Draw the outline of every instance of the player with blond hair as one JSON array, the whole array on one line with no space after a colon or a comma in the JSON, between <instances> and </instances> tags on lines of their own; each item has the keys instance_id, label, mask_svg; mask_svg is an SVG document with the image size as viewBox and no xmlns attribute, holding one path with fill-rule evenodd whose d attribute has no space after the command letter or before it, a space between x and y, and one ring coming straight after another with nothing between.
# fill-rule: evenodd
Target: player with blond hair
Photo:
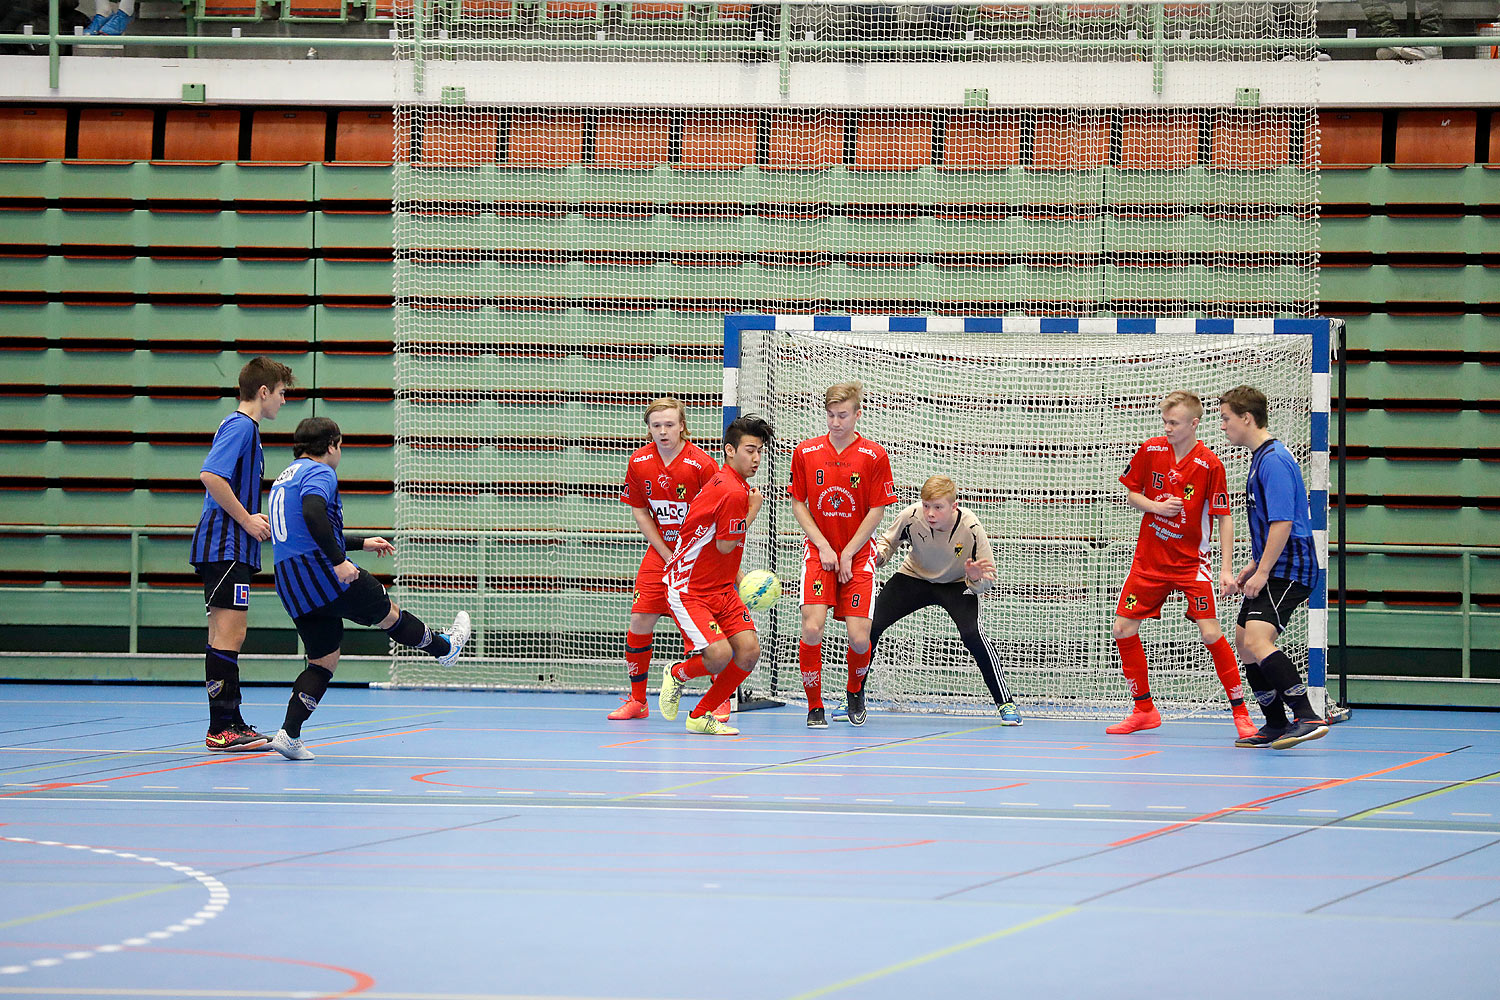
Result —
<instances>
[{"instance_id":1,"label":"player with blond hair","mask_svg":"<svg viewBox=\"0 0 1500 1000\"><path fill-rule=\"evenodd\" d=\"M827 723L821 688L822 644L829 610L847 626L848 695L859 695L870 660L871 608L874 595L875 545L872 538L887 507L897 500L888 454L883 447L858 433L857 424L862 412L863 385L856 381L832 385L824 392L827 434L801 442L793 451L790 486L793 514L806 535L804 562L801 574L801 633L798 657L802 683L808 702L807 727L826 728Z\"/></svg>"},{"instance_id":2,"label":"player with blond hair","mask_svg":"<svg viewBox=\"0 0 1500 1000\"><path fill-rule=\"evenodd\" d=\"M684 403L674 397L659 397L648 404L643 417L650 440L632 454L628 462L620 501L630 507L636 525L648 544L637 572L629 623L625 640L625 662L631 692L622 705L607 715L610 720L640 719L650 716L646 702L654 629L661 615L670 613L663 576L691 502L719 469L714 458L689 440ZM720 710L727 716L727 700Z\"/></svg>"},{"instance_id":3,"label":"player with blond hair","mask_svg":"<svg viewBox=\"0 0 1500 1000\"><path fill-rule=\"evenodd\" d=\"M1005 680L999 659L980 623L979 596L995 585L996 571L992 548L984 528L974 513L957 505L957 485L946 476L932 476L923 484L920 501L904 508L877 540L876 566L884 566L904 544L911 548L907 557L881 589L875 601L870 642L872 657L882 635L894 624L923 607L940 605L953 621L964 644L975 659L1003 725L1021 725L1021 719ZM862 725L866 718L864 690L848 695L847 718L852 725Z\"/></svg>"},{"instance_id":4,"label":"player with blond hair","mask_svg":"<svg viewBox=\"0 0 1500 1000\"><path fill-rule=\"evenodd\" d=\"M1157 728L1162 722L1150 693L1147 659L1138 633L1142 620L1160 618L1164 601L1176 591L1187 598L1185 616L1196 624L1230 703L1237 732L1242 736L1256 731L1243 700L1243 687L1234 653L1219 624L1216 598L1235 592L1233 561L1233 525L1223 462L1196 436L1204 408L1201 399L1191 392L1174 391L1159 404L1164 434L1144 441L1118 480L1126 487L1128 503L1143 514L1132 565L1118 601L1112 631L1134 708L1127 718L1106 728L1106 733L1116 735ZM1217 522L1221 563L1217 595L1211 566L1213 526Z\"/></svg>"}]
</instances>

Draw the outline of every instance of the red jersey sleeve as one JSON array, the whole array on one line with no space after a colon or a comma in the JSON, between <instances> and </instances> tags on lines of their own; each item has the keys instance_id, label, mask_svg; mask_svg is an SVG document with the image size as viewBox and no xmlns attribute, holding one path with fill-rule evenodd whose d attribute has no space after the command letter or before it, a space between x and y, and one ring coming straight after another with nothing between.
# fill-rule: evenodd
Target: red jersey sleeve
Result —
<instances>
[{"instance_id":1,"label":"red jersey sleeve","mask_svg":"<svg viewBox=\"0 0 1500 1000\"><path fill-rule=\"evenodd\" d=\"M724 498L720 503L715 522L715 541L743 541L747 533L748 493L736 492Z\"/></svg>"},{"instance_id":2,"label":"red jersey sleeve","mask_svg":"<svg viewBox=\"0 0 1500 1000\"><path fill-rule=\"evenodd\" d=\"M633 461L627 468L623 487L620 496L620 502L636 508L644 508L648 506L642 487L634 473Z\"/></svg>"},{"instance_id":3,"label":"red jersey sleeve","mask_svg":"<svg viewBox=\"0 0 1500 1000\"><path fill-rule=\"evenodd\" d=\"M1208 511L1211 516L1230 515L1232 511L1229 501L1226 472L1221 462L1215 462L1210 470L1209 485Z\"/></svg>"},{"instance_id":4,"label":"red jersey sleeve","mask_svg":"<svg viewBox=\"0 0 1500 1000\"><path fill-rule=\"evenodd\" d=\"M897 498L893 475L888 455L882 452L874 468L872 477L866 485L866 495L865 499L867 510L897 503Z\"/></svg>"},{"instance_id":5,"label":"red jersey sleeve","mask_svg":"<svg viewBox=\"0 0 1500 1000\"><path fill-rule=\"evenodd\" d=\"M791 497L804 503L808 501L807 478L803 456L800 445L793 453L791 464L791 481L788 489Z\"/></svg>"},{"instance_id":6,"label":"red jersey sleeve","mask_svg":"<svg viewBox=\"0 0 1500 1000\"><path fill-rule=\"evenodd\" d=\"M1143 493L1147 474L1147 459L1146 446L1143 442L1118 479L1128 490L1138 493Z\"/></svg>"}]
</instances>

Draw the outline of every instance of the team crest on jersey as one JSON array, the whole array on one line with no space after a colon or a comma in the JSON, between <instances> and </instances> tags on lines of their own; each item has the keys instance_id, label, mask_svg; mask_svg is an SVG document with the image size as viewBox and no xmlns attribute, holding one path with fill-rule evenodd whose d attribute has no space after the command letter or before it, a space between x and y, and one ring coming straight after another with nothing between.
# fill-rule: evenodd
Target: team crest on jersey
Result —
<instances>
[{"instance_id":1,"label":"team crest on jersey","mask_svg":"<svg viewBox=\"0 0 1500 1000\"><path fill-rule=\"evenodd\" d=\"M658 477L658 481L664 491L670 489L672 482L670 477L665 474Z\"/></svg>"},{"instance_id":2,"label":"team crest on jersey","mask_svg":"<svg viewBox=\"0 0 1500 1000\"><path fill-rule=\"evenodd\" d=\"M1132 594L1128 594L1125 599L1124 605L1127 610L1133 610L1136 606L1138 602L1136 595Z\"/></svg>"},{"instance_id":3,"label":"team crest on jersey","mask_svg":"<svg viewBox=\"0 0 1500 1000\"><path fill-rule=\"evenodd\" d=\"M1183 489L1184 499L1189 500L1193 499L1195 492L1195 487L1191 484L1186 484Z\"/></svg>"},{"instance_id":4,"label":"team crest on jersey","mask_svg":"<svg viewBox=\"0 0 1500 1000\"><path fill-rule=\"evenodd\" d=\"M207 682L206 687L208 697L212 698L216 698L222 693L224 686L224 680L215 679Z\"/></svg>"},{"instance_id":5,"label":"team crest on jersey","mask_svg":"<svg viewBox=\"0 0 1500 1000\"><path fill-rule=\"evenodd\" d=\"M954 555L957 556L961 555L963 550L963 544L959 544L954 546Z\"/></svg>"},{"instance_id":6,"label":"team crest on jersey","mask_svg":"<svg viewBox=\"0 0 1500 1000\"><path fill-rule=\"evenodd\" d=\"M850 482L852 486L858 486L860 482L860 475L857 471L850 474Z\"/></svg>"},{"instance_id":7,"label":"team crest on jersey","mask_svg":"<svg viewBox=\"0 0 1500 1000\"><path fill-rule=\"evenodd\" d=\"M818 580L813 582L813 592L814 596L822 596L824 588L824 584L822 580Z\"/></svg>"},{"instance_id":8,"label":"team crest on jersey","mask_svg":"<svg viewBox=\"0 0 1500 1000\"><path fill-rule=\"evenodd\" d=\"M685 484L678 484L676 487L676 491L677 499L682 500L687 499L687 488Z\"/></svg>"},{"instance_id":9,"label":"team crest on jersey","mask_svg":"<svg viewBox=\"0 0 1500 1000\"><path fill-rule=\"evenodd\" d=\"M637 588L634 592L633 599L634 602L639 602L642 596L641 592Z\"/></svg>"}]
</instances>

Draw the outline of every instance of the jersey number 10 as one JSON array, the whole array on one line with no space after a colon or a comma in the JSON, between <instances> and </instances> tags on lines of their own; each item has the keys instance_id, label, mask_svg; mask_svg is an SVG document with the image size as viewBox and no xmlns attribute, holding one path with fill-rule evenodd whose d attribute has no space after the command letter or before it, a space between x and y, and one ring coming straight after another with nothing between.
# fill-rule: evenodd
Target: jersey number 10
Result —
<instances>
[{"instance_id":1,"label":"jersey number 10","mask_svg":"<svg viewBox=\"0 0 1500 1000\"><path fill-rule=\"evenodd\" d=\"M287 534L285 504L286 491L282 489L272 489L269 504L269 515L270 525L274 542L283 543L287 540Z\"/></svg>"}]
</instances>

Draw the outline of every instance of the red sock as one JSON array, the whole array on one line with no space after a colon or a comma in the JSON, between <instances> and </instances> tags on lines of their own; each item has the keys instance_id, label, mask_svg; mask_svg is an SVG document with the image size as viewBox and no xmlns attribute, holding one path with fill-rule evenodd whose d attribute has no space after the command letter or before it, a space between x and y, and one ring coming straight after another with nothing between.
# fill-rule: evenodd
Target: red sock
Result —
<instances>
[{"instance_id":1,"label":"red sock","mask_svg":"<svg viewBox=\"0 0 1500 1000\"><path fill-rule=\"evenodd\" d=\"M707 676L708 672L701 653L695 653L690 655L683 661L673 667L671 671L674 678L683 682L699 677Z\"/></svg>"},{"instance_id":2,"label":"red sock","mask_svg":"<svg viewBox=\"0 0 1500 1000\"><path fill-rule=\"evenodd\" d=\"M625 661L631 686L631 699L642 702L646 701L649 667L652 656L652 647L653 637L651 633L644 634L628 631L625 640Z\"/></svg>"},{"instance_id":3,"label":"red sock","mask_svg":"<svg viewBox=\"0 0 1500 1000\"><path fill-rule=\"evenodd\" d=\"M1148 665L1141 640L1138 634L1115 640L1122 660L1122 667L1127 683L1127 687L1135 702L1135 710L1143 712L1155 711L1155 707L1150 695L1148 677Z\"/></svg>"},{"instance_id":4,"label":"red sock","mask_svg":"<svg viewBox=\"0 0 1500 1000\"><path fill-rule=\"evenodd\" d=\"M801 679L807 700L809 710L823 708L821 689L822 654L821 645L810 645L799 640L798 654Z\"/></svg>"},{"instance_id":5,"label":"red sock","mask_svg":"<svg viewBox=\"0 0 1500 1000\"><path fill-rule=\"evenodd\" d=\"M863 653L855 653L851 647L847 652L848 676L847 691L851 693L859 693L862 689L871 659L872 650L868 649Z\"/></svg>"},{"instance_id":6,"label":"red sock","mask_svg":"<svg viewBox=\"0 0 1500 1000\"><path fill-rule=\"evenodd\" d=\"M1243 705L1243 688L1238 663L1227 637L1221 635L1217 641L1206 646L1212 657L1215 669L1232 706Z\"/></svg>"},{"instance_id":7,"label":"red sock","mask_svg":"<svg viewBox=\"0 0 1500 1000\"><path fill-rule=\"evenodd\" d=\"M750 671L744 670L732 662L716 675L706 693L697 705L690 713L690 717L697 718L716 708L733 695L743 681L750 675Z\"/></svg>"}]
</instances>

